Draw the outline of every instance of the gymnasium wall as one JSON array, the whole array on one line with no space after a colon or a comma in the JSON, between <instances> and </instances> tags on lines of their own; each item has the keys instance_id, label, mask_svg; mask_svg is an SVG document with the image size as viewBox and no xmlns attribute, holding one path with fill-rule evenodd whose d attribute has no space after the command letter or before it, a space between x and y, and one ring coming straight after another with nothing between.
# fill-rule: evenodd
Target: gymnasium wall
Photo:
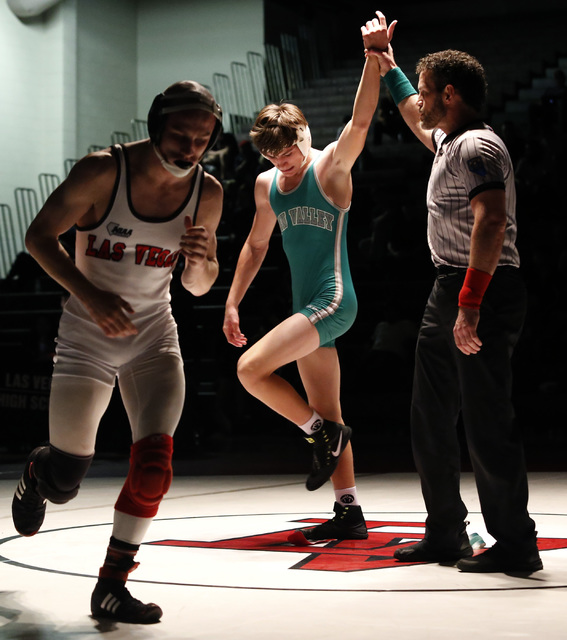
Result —
<instances>
[{"instance_id":1,"label":"gymnasium wall","mask_svg":"<svg viewBox=\"0 0 567 640\"><path fill-rule=\"evenodd\" d=\"M131 132L131 120L137 114L137 13L135 0L77 0L77 33L75 55L73 49L67 52L70 58L76 58L76 88L75 92L76 114L76 157L80 157L86 153L90 145L105 146L109 144L111 131Z\"/></svg>"},{"instance_id":2,"label":"gymnasium wall","mask_svg":"<svg viewBox=\"0 0 567 640\"><path fill-rule=\"evenodd\" d=\"M263 0L210 0L206 1L168 0L160 2L153 0L138 0L138 117L145 118L151 101L156 94L177 80L186 79L195 80L213 88L213 73L230 74L230 65L232 61L246 63L246 52L251 51L263 54L263 14Z\"/></svg>"},{"instance_id":3,"label":"gymnasium wall","mask_svg":"<svg viewBox=\"0 0 567 640\"><path fill-rule=\"evenodd\" d=\"M246 51L263 52L263 0L241 0L237 3L224 0L65 0L39 17L22 19L16 17L3 0L0 4L0 129L3 159L0 175L0 202L14 207L14 189L20 186L37 188L37 175L42 172L55 173L63 178L65 158L78 158L86 154L90 145L108 146L112 130L131 132L130 119L138 117L144 119L154 95L176 80L194 79L211 86L214 72L230 74L230 61L246 62Z\"/></svg>"},{"instance_id":4,"label":"gymnasium wall","mask_svg":"<svg viewBox=\"0 0 567 640\"><path fill-rule=\"evenodd\" d=\"M64 103L64 49L67 36L67 22L66 9L61 5L49 11L43 19L31 21L25 24L14 15L3 0L0 5L0 135L2 154L0 177L0 202L12 205L13 189L17 186L27 186L33 176L49 169L60 170L63 153Z\"/></svg>"}]
</instances>

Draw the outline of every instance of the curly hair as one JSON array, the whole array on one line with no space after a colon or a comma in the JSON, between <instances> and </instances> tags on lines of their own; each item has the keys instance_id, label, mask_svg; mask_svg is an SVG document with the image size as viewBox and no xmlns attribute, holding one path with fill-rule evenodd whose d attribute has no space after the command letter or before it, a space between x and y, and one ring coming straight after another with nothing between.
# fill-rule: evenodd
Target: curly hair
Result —
<instances>
[{"instance_id":1,"label":"curly hair","mask_svg":"<svg viewBox=\"0 0 567 640\"><path fill-rule=\"evenodd\" d=\"M297 106L290 103L272 104L266 106L260 111L250 132L250 138L261 154L276 156L285 149L290 147L297 141L297 127L307 127L307 121L303 113Z\"/></svg>"},{"instance_id":2,"label":"curly hair","mask_svg":"<svg viewBox=\"0 0 567 640\"><path fill-rule=\"evenodd\" d=\"M474 56L461 51L450 49L426 55L418 61L416 68L418 74L424 71L430 71L437 90L441 92L449 83L457 90L465 103L477 111L481 111L486 99L487 89L487 83L484 68Z\"/></svg>"}]
</instances>

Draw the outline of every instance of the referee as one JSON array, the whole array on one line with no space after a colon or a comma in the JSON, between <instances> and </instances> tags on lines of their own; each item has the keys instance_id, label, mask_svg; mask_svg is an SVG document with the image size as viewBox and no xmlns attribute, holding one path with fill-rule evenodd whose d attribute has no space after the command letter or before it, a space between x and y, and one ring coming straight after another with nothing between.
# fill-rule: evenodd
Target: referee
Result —
<instances>
[{"instance_id":1,"label":"referee","mask_svg":"<svg viewBox=\"0 0 567 640\"><path fill-rule=\"evenodd\" d=\"M523 448L511 401L512 380L511 355L520 335L526 311L526 291L519 272L519 257L516 245L516 200L512 162L504 143L479 117L486 97L486 81L483 67L475 58L464 52L448 50L427 55L416 64L419 77L417 93L395 62L391 45L385 51L367 51L379 57L382 75L408 127L435 155L427 191L428 221L428 241L437 276L425 309L417 342L411 415L412 445L427 510L426 531L423 541L397 550L395 557L402 562L453 562L464 572L533 572L543 568L537 547L535 525L527 512L528 487ZM461 414L487 532L497 541L492 548L474 557L466 530L467 509L459 494L460 454L457 431L458 414Z\"/></svg>"}]
</instances>

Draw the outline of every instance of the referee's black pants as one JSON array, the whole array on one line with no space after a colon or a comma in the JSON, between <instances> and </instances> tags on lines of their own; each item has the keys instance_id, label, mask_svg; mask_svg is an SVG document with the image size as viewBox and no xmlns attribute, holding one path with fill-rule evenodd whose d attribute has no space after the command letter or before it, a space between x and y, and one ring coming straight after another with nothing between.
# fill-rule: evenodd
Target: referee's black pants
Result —
<instances>
[{"instance_id":1,"label":"referee's black pants","mask_svg":"<svg viewBox=\"0 0 567 640\"><path fill-rule=\"evenodd\" d=\"M458 310L458 296L467 270L447 268L439 271L426 306L417 342L411 415L413 453L427 510L426 537L438 544L454 544L459 532L463 530L467 509L460 496L460 450L457 429L458 416L461 412L465 434L487 531L504 550L511 552L529 551L535 547L535 524L527 512L528 488L523 446L511 401L512 383L511 356L522 329L526 308L525 286L517 269L510 267L499 267L493 277L482 301L478 334L484 345L477 354L468 356L459 351L454 343L453 330Z\"/></svg>"}]
</instances>

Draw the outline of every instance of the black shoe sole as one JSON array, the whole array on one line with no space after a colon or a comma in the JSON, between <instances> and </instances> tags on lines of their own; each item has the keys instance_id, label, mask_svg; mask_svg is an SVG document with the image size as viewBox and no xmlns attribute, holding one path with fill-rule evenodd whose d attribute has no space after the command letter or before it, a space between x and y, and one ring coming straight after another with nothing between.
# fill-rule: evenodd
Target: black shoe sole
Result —
<instances>
[{"instance_id":1,"label":"black shoe sole","mask_svg":"<svg viewBox=\"0 0 567 640\"><path fill-rule=\"evenodd\" d=\"M155 624L161 619L163 612L159 606L152 603L144 604L139 601L137 606L133 606L127 602L119 603L120 598L112 593L105 590L102 593L95 588L91 598L91 614L93 618L111 620L118 622L133 624ZM103 605L109 607L103 609ZM137 601L133 597L132 600Z\"/></svg>"},{"instance_id":2,"label":"black shoe sole","mask_svg":"<svg viewBox=\"0 0 567 640\"><path fill-rule=\"evenodd\" d=\"M459 561L456 566L461 572L470 573L510 573L529 574L543 569L543 564L541 559L524 563L512 563L493 561L483 563L481 559L483 555L479 555L472 559L465 558L463 562Z\"/></svg>"},{"instance_id":3,"label":"black shoe sole","mask_svg":"<svg viewBox=\"0 0 567 640\"><path fill-rule=\"evenodd\" d=\"M399 549L394 552L394 558L401 562L411 563L415 562L432 563L450 563L454 564L463 559L471 557L473 553L472 547L461 551L450 552L444 551L414 551L410 552L407 548L408 553L406 554L402 553L407 549Z\"/></svg>"},{"instance_id":4,"label":"black shoe sole","mask_svg":"<svg viewBox=\"0 0 567 640\"><path fill-rule=\"evenodd\" d=\"M368 534L364 535L360 534L350 535L340 535L317 539L316 540L308 539L305 534L305 530L297 530L288 535L287 541L296 546L308 546L322 543L334 540L364 540L368 539Z\"/></svg>"}]
</instances>

